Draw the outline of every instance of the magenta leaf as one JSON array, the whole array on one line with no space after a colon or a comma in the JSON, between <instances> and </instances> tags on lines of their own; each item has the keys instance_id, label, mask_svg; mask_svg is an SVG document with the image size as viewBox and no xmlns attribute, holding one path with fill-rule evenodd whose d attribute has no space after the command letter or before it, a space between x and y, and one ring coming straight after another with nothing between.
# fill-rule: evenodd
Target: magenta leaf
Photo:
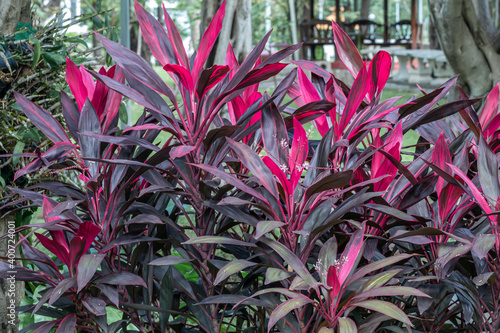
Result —
<instances>
[{"instance_id":1,"label":"magenta leaf","mask_svg":"<svg viewBox=\"0 0 500 333\"><path fill-rule=\"evenodd\" d=\"M358 230L353 234L348 242L342 255L339 262L338 273L338 283L342 286L355 267L355 264L357 264L357 260L363 247L363 240L365 228L365 224L364 223L362 229Z\"/></svg>"},{"instance_id":2,"label":"magenta leaf","mask_svg":"<svg viewBox=\"0 0 500 333\"><path fill-rule=\"evenodd\" d=\"M391 69L391 56L385 51L379 51L374 57L371 61L369 66L368 73L371 80L371 90L369 91L371 99L381 94L384 87L389 77Z\"/></svg>"},{"instance_id":3,"label":"magenta leaf","mask_svg":"<svg viewBox=\"0 0 500 333\"><path fill-rule=\"evenodd\" d=\"M349 36L347 35L337 23L332 20L333 33L335 45L340 58L351 74L355 79L357 77L359 72L364 66L362 58L359 52Z\"/></svg>"},{"instance_id":4,"label":"magenta leaf","mask_svg":"<svg viewBox=\"0 0 500 333\"><path fill-rule=\"evenodd\" d=\"M191 92L194 90L194 86L193 79L190 72L185 68L179 65L174 65L168 64L163 67L165 71L174 73L179 79L180 82L184 88Z\"/></svg>"},{"instance_id":5,"label":"magenta leaf","mask_svg":"<svg viewBox=\"0 0 500 333\"><path fill-rule=\"evenodd\" d=\"M199 99L201 100L205 94L207 92L218 83L222 80L229 71L230 67L228 66L223 66L215 65L207 69L203 70L198 81L196 92Z\"/></svg>"},{"instance_id":6,"label":"magenta leaf","mask_svg":"<svg viewBox=\"0 0 500 333\"><path fill-rule=\"evenodd\" d=\"M363 101L369 88L368 80L369 80L368 74L364 66L360 70L353 84L349 94L347 100L341 119L339 126L339 131L338 135L343 132Z\"/></svg>"},{"instance_id":7,"label":"magenta leaf","mask_svg":"<svg viewBox=\"0 0 500 333\"><path fill-rule=\"evenodd\" d=\"M79 68L67 57L66 66L66 80L73 95L77 103L79 111L84 106L85 100L89 97L86 86L83 81L82 74Z\"/></svg>"},{"instance_id":8,"label":"magenta leaf","mask_svg":"<svg viewBox=\"0 0 500 333\"><path fill-rule=\"evenodd\" d=\"M207 59L222 28L222 24L225 13L225 0L224 0L216 13L212 19L200 42L197 55L193 65L192 72L192 76L196 81Z\"/></svg>"},{"instance_id":9,"label":"magenta leaf","mask_svg":"<svg viewBox=\"0 0 500 333\"><path fill-rule=\"evenodd\" d=\"M71 239L70 243L69 256L69 267L71 274L73 271L73 269L77 264L82 256L85 252L85 239L81 236L76 236Z\"/></svg>"},{"instance_id":10,"label":"magenta leaf","mask_svg":"<svg viewBox=\"0 0 500 333\"><path fill-rule=\"evenodd\" d=\"M479 121L482 128L485 129L488 127L492 119L497 115L499 110L500 96L500 83L497 83L493 89L490 92L487 97L479 116Z\"/></svg>"},{"instance_id":11,"label":"magenta leaf","mask_svg":"<svg viewBox=\"0 0 500 333\"><path fill-rule=\"evenodd\" d=\"M327 280L327 285L332 288L330 294L332 298L338 296L340 292L340 286L341 288L337 274L337 267L333 265L331 266L330 266L327 273L327 277L326 282Z\"/></svg>"},{"instance_id":12,"label":"magenta leaf","mask_svg":"<svg viewBox=\"0 0 500 333\"><path fill-rule=\"evenodd\" d=\"M141 28L141 32L153 55L163 67L174 59L175 59L175 55L172 51L172 47L165 31L159 22L147 11L143 7L138 1L134 1L134 6L137 20Z\"/></svg>"},{"instance_id":13,"label":"magenta leaf","mask_svg":"<svg viewBox=\"0 0 500 333\"><path fill-rule=\"evenodd\" d=\"M85 240L85 245L84 252L86 252L90 247L101 230L101 228L95 224L90 221L86 221L79 226L79 228L77 232L77 236L82 236Z\"/></svg>"},{"instance_id":14,"label":"magenta leaf","mask_svg":"<svg viewBox=\"0 0 500 333\"><path fill-rule=\"evenodd\" d=\"M174 23L170 16L166 10L163 1L162 3L164 16L171 44L175 47L174 49L178 62L187 69L190 69L190 64L180 35L177 28ZM170 63L174 63L173 58Z\"/></svg>"},{"instance_id":15,"label":"magenta leaf","mask_svg":"<svg viewBox=\"0 0 500 333\"><path fill-rule=\"evenodd\" d=\"M45 248L51 252L65 264L69 267L69 252L67 248L63 245L53 240L52 240L41 234L36 233L35 235L40 242ZM66 244L66 241L65 243L62 244Z\"/></svg>"}]
</instances>

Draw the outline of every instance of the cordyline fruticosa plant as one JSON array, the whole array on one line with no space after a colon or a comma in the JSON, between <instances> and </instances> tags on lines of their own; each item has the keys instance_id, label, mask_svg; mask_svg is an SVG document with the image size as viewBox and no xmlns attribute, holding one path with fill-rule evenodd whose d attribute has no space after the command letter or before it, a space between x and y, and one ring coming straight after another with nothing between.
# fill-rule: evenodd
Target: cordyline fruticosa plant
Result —
<instances>
[{"instance_id":1,"label":"cordyline fruticosa plant","mask_svg":"<svg viewBox=\"0 0 500 333\"><path fill-rule=\"evenodd\" d=\"M229 46L225 64L203 68L223 23L224 5L218 11L201 41L198 52L188 58L176 27L165 11L166 29L136 2L136 15L145 39L162 68L169 73L177 89L170 88L142 57L98 34L115 66L95 72L67 61L67 81L76 102L62 93L62 110L67 126L67 131L49 113L17 93L17 102L34 124L54 143L48 151L25 155L32 158L31 164L16 173L17 177L46 168L52 171L71 170L82 182L81 188L54 181L35 184L24 190L12 189L13 193L42 207L44 222L17 230L24 266L15 267L17 279L27 281L28 291L42 285L45 289L35 305L18 309L53 319L34 323L21 331L41 332L118 332L379 332L495 331L500 329L500 294L498 218L500 187L496 154L500 147L499 87L495 87L478 115L473 106L479 101L461 92L459 101L441 102L456 82L455 77L433 91L396 106L397 98L381 101L381 94L390 73L391 57L382 50L366 65L348 37L334 22L333 29L339 56L355 79L351 88L313 63L300 60L272 93L260 90L259 83L278 74L288 64L280 62L300 47L291 46L262 61L261 54L269 37L269 33L240 65ZM144 112L132 127L117 128L119 103L125 97L144 107ZM403 134L414 130L420 138L414 147L403 147ZM119 311L122 319L113 322L109 313ZM3 277L11 269L6 262L0 266ZM402 162L403 153L413 156L411 162ZM319 133L321 140L314 140L310 132Z\"/></svg>"}]
</instances>

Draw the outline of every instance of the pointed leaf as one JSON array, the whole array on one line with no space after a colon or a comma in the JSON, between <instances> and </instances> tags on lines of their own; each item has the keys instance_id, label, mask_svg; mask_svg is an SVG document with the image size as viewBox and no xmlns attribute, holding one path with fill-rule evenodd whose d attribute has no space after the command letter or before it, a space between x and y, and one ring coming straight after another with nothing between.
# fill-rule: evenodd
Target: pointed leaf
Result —
<instances>
[{"instance_id":1,"label":"pointed leaf","mask_svg":"<svg viewBox=\"0 0 500 333\"><path fill-rule=\"evenodd\" d=\"M351 319L347 317L342 317L338 319L339 329L339 333L357 333L358 331L355 322Z\"/></svg>"},{"instance_id":2,"label":"pointed leaf","mask_svg":"<svg viewBox=\"0 0 500 333\"><path fill-rule=\"evenodd\" d=\"M58 328L55 333L74 333L74 331L76 327L76 315L74 314L70 314L68 315L62 319L58 326Z\"/></svg>"},{"instance_id":3,"label":"pointed leaf","mask_svg":"<svg viewBox=\"0 0 500 333\"><path fill-rule=\"evenodd\" d=\"M270 332L279 320L286 316L290 312L295 309L301 308L307 304L312 303L314 301L304 296L303 297L293 298L286 301L277 306L273 311L270 316L268 326L268 332Z\"/></svg>"},{"instance_id":4,"label":"pointed leaf","mask_svg":"<svg viewBox=\"0 0 500 333\"><path fill-rule=\"evenodd\" d=\"M333 33L335 45L340 58L355 79L358 75L359 71L364 68L364 64L361 56L359 52L349 36L347 35L337 23L332 20Z\"/></svg>"},{"instance_id":5,"label":"pointed leaf","mask_svg":"<svg viewBox=\"0 0 500 333\"><path fill-rule=\"evenodd\" d=\"M192 76L196 82L200 73L213 47L222 28L223 19L225 14L225 0L224 0L215 14L212 19L200 42L198 49L198 53L195 59L192 70L193 75Z\"/></svg>"},{"instance_id":6,"label":"pointed leaf","mask_svg":"<svg viewBox=\"0 0 500 333\"><path fill-rule=\"evenodd\" d=\"M384 314L409 326L413 327L412 323L407 316L403 311L393 304L385 301L375 300L367 300L351 304L351 307L356 307L358 306L369 310L378 312Z\"/></svg>"},{"instance_id":7,"label":"pointed leaf","mask_svg":"<svg viewBox=\"0 0 500 333\"><path fill-rule=\"evenodd\" d=\"M23 95L15 91L14 90L14 95L17 103L26 115L33 123L36 127L42 131L49 139L55 143L60 142L71 142L69 138L60 123L48 112L41 107L35 104L28 99Z\"/></svg>"},{"instance_id":8,"label":"pointed leaf","mask_svg":"<svg viewBox=\"0 0 500 333\"><path fill-rule=\"evenodd\" d=\"M149 261L149 265L158 266L167 266L174 265L182 263L184 263L192 261L192 260L185 259L181 257L174 255L169 255L164 257L156 259L150 262Z\"/></svg>"},{"instance_id":9,"label":"pointed leaf","mask_svg":"<svg viewBox=\"0 0 500 333\"><path fill-rule=\"evenodd\" d=\"M263 236L273 230L277 228L279 228L287 224L277 221L260 221L257 225L254 237L257 239L261 238Z\"/></svg>"},{"instance_id":10,"label":"pointed leaf","mask_svg":"<svg viewBox=\"0 0 500 333\"><path fill-rule=\"evenodd\" d=\"M264 164L258 155L248 146L244 144L235 141L230 138L226 138L230 146L236 153L241 161L250 171L254 176L258 178L264 187L276 198L278 198L278 194L277 187L272 175L269 171L268 167Z\"/></svg>"},{"instance_id":11,"label":"pointed leaf","mask_svg":"<svg viewBox=\"0 0 500 333\"><path fill-rule=\"evenodd\" d=\"M77 284L78 288L77 292L80 292L83 288L87 286L88 283L93 277L105 256L105 254L87 254L82 256L78 264L77 275Z\"/></svg>"},{"instance_id":12,"label":"pointed leaf","mask_svg":"<svg viewBox=\"0 0 500 333\"><path fill-rule=\"evenodd\" d=\"M230 276L236 273L240 272L249 267L255 266L257 264L256 263L245 260L239 259L238 260L234 260L230 262L220 269L216 276L214 283L214 285L218 285L219 284Z\"/></svg>"},{"instance_id":13,"label":"pointed leaf","mask_svg":"<svg viewBox=\"0 0 500 333\"><path fill-rule=\"evenodd\" d=\"M483 259L487 257L489 252L493 247L499 236L494 234L482 234L480 235L476 235L474 238L473 242L472 249L474 253L479 259Z\"/></svg>"}]
</instances>

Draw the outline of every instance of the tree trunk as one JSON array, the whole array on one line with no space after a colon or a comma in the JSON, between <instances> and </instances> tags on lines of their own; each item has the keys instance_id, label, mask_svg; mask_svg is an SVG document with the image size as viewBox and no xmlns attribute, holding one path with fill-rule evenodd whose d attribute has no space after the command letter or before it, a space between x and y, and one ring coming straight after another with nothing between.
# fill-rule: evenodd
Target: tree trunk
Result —
<instances>
[{"instance_id":1,"label":"tree trunk","mask_svg":"<svg viewBox=\"0 0 500 333\"><path fill-rule=\"evenodd\" d=\"M361 3L360 14L360 18L363 19L368 19L368 17L370 13L370 8L371 0L362 0Z\"/></svg>"},{"instance_id":2,"label":"tree trunk","mask_svg":"<svg viewBox=\"0 0 500 333\"><path fill-rule=\"evenodd\" d=\"M252 44L251 7L251 0L235 0L226 2L226 11L221 32L209 58L207 61L207 67L216 64L224 64L225 57L229 42L233 47L234 53L239 62L243 61L251 50ZM203 0L202 7L202 11L200 29L202 35L206 29L211 19L220 6L219 0Z\"/></svg>"},{"instance_id":3,"label":"tree trunk","mask_svg":"<svg viewBox=\"0 0 500 333\"><path fill-rule=\"evenodd\" d=\"M14 333L18 331L19 327L19 322L17 313L15 312L14 308L18 306L24 296L24 282L15 280L15 273L13 272L13 278L11 279L0 280L0 331L4 333ZM15 253L8 254L9 250L13 251L13 247L17 242L17 237L12 238L8 237L7 238L0 240L0 255L10 258L19 257L19 250L16 249ZM4 218L0 218L0 235L4 235L15 229L14 220L14 216L9 215ZM16 262L17 265L21 265L21 262Z\"/></svg>"},{"instance_id":4,"label":"tree trunk","mask_svg":"<svg viewBox=\"0 0 500 333\"><path fill-rule=\"evenodd\" d=\"M459 80L464 89L472 96L476 97L486 95L492 88L494 83L500 81L500 56L496 51L474 9L479 8L478 4L474 5L470 0L428 0L431 17L437 33L440 44L453 70L460 75Z\"/></svg>"},{"instance_id":5,"label":"tree trunk","mask_svg":"<svg viewBox=\"0 0 500 333\"><path fill-rule=\"evenodd\" d=\"M0 34L5 35L11 34L15 31L18 22L23 23L31 23L31 0L0 0Z\"/></svg>"}]
</instances>

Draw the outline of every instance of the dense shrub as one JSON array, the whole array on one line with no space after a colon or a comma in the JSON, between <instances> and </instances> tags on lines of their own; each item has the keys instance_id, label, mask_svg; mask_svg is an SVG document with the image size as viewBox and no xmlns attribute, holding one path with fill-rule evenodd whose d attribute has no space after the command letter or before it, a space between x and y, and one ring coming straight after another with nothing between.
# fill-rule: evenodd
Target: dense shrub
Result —
<instances>
[{"instance_id":1,"label":"dense shrub","mask_svg":"<svg viewBox=\"0 0 500 333\"><path fill-rule=\"evenodd\" d=\"M67 63L67 81L76 100L76 106L67 94L61 96L67 131L49 113L17 93L16 98L23 111L54 144L47 152L32 156L32 163L16 173L16 177L45 168L73 171L84 185L80 188L59 182L43 182L15 192L43 208L44 223L18 229L25 267L16 267L18 279L46 287L36 305L19 309L52 318L24 329L44 333L57 326L59 332L201 332L376 332L496 331L500 324L500 289L497 203L500 193L496 153L499 147L498 85L488 96L479 117L473 104L462 91L459 100L447 103L442 101L456 82L455 77L433 91L396 106L397 98L381 101L381 94L389 75L391 64L389 55L381 50L367 66L350 40L336 24L332 24L339 55L355 79L351 88L309 61L300 61L273 92L262 92L259 83L278 74L287 64L279 63L300 47L294 45L262 61L260 55L270 35L266 35L241 65L228 48L226 64L203 68L221 27L225 6L219 10L201 41L199 50L189 59L173 22L165 11L166 30L136 2L136 14L144 36L153 54L178 87L174 92L139 55L99 35L100 40L117 65L98 73ZM143 106L145 111L133 127L117 128L118 106L123 96ZM414 151L403 146L403 134L415 130L420 137ZM108 314L119 309L122 318L114 322ZM412 155L412 162L402 163L402 154ZM322 140L314 140L310 133L318 131ZM9 270L7 262L0 265L2 273ZM39 194L40 188L51 195Z\"/></svg>"}]
</instances>

